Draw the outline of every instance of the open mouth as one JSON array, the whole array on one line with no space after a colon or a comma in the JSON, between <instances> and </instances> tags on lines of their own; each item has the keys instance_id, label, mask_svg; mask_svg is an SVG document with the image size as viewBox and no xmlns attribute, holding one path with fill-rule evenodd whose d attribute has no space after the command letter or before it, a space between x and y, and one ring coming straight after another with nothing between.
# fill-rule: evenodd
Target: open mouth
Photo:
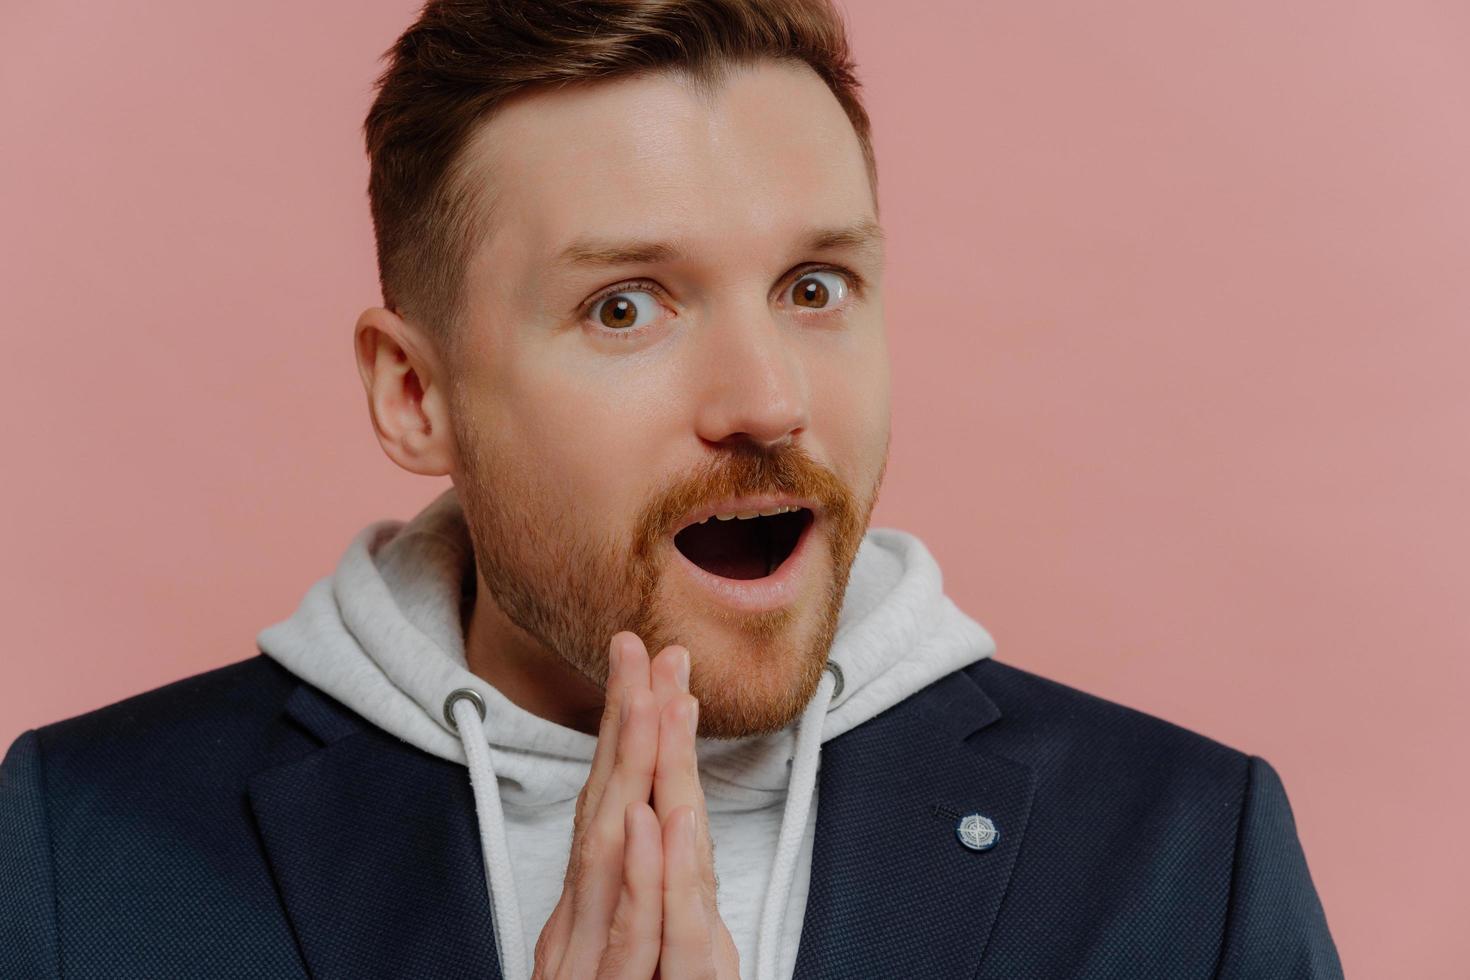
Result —
<instances>
[{"instance_id":1,"label":"open mouth","mask_svg":"<svg viewBox=\"0 0 1470 980\"><path fill-rule=\"evenodd\" d=\"M674 545L689 561L711 574L731 579L747 580L767 577L780 567L795 549L805 529L812 523L814 515L810 509L800 508L792 511L766 516L721 518L713 517L684 528L674 536Z\"/></svg>"}]
</instances>

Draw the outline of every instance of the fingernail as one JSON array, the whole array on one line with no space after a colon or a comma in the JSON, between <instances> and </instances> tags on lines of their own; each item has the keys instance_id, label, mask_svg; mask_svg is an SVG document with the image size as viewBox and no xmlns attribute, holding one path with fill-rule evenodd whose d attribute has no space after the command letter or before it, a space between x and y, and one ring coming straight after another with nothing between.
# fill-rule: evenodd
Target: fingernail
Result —
<instances>
[{"instance_id":1,"label":"fingernail","mask_svg":"<svg viewBox=\"0 0 1470 980\"><path fill-rule=\"evenodd\" d=\"M691 703L688 711L689 725L691 737L697 733L699 706L698 700L691 697Z\"/></svg>"},{"instance_id":2,"label":"fingernail","mask_svg":"<svg viewBox=\"0 0 1470 980\"><path fill-rule=\"evenodd\" d=\"M681 652L677 666L676 677L678 683L681 691L687 693L689 689L690 659L690 653L686 650Z\"/></svg>"}]
</instances>

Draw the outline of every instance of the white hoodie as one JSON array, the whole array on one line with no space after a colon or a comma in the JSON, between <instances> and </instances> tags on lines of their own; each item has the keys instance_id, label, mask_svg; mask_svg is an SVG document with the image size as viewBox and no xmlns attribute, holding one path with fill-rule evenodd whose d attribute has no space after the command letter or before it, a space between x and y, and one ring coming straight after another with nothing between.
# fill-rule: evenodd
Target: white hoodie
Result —
<instances>
[{"instance_id":1,"label":"white hoodie","mask_svg":"<svg viewBox=\"0 0 1470 980\"><path fill-rule=\"evenodd\" d=\"M365 527L351 542L333 574L316 581L291 617L258 633L260 650L376 725L435 757L468 765L501 967L506 980L525 980L531 973L531 950L560 895L569 852L575 800L589 773L597 738L540 718L514 704L466 667L461 611L475 584L473 552L456 491L450 487L409 522L382 520ZM940 569L919 538L896 529L870 528L854 561L823 681L799 720L773 735L733 740L697 739L696 749L714 846L718 907L739 951L743 977L766 980L792 977L805 909L816 815L816 778L822 745L958 668L994 654L991 635L943 594ZM483 721L471 700L446 698L460 688L478 693L487 709Z\"/></svg>"}]
</instances>

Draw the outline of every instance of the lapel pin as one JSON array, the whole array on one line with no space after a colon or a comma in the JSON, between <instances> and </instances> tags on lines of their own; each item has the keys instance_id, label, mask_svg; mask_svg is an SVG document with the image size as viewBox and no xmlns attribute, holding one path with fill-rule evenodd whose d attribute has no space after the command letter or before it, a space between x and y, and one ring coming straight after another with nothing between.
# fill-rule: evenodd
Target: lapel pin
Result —
<instances>
[{"instance_id":1,"label":"lapel pin","mask_svg":"<svg viewBox=\"0 0 1470 980\"><path fill-rule=\"evenodd\" d=\"M997 844L999 833L993 822L987 817L978 813L972 813L959 819L956 830L958 838L965 847L977 851L987 850Z\"/></svg>"}]
</instances>

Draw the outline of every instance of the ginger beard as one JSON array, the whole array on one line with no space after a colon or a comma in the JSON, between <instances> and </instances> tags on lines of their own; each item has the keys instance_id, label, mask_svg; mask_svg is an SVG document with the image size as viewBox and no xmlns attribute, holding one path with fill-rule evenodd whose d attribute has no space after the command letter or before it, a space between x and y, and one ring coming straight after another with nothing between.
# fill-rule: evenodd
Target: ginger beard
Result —
<instances>
[{"instance_id":1,"label":"ginger beard","mask_svg":"<svg viewBox=\"0 0 1470 980\"><path fill-rule=\"evenodd\" d=\"M548 488L535 485L536 463L486 453L467 412L454 412L461 466L455 480L478 568L493 601L514 624L599 687L607 687L610 637L624 629L641 637L651 657L672 643L690 649L690 692L700 701L699 736L728 739L775 732L793 722L814 695L830 652L852 564L865 533L886 470L887 444L871 491L861 501L831 472L796 445L766 450L747 442L713 457L698 472L659 491L635 519L632 533L594 532ZM687 587L675 598L665 579L682 575L672 538L685 514L707 501L765 492L816 500L819 509L806 546L813 547L804 576L816 580L814 597L761 613L742 613L719 605L711 596L691 602ZM693 640L692 624L714 622L728 650Z\"/></svg>"}]
</instances>

